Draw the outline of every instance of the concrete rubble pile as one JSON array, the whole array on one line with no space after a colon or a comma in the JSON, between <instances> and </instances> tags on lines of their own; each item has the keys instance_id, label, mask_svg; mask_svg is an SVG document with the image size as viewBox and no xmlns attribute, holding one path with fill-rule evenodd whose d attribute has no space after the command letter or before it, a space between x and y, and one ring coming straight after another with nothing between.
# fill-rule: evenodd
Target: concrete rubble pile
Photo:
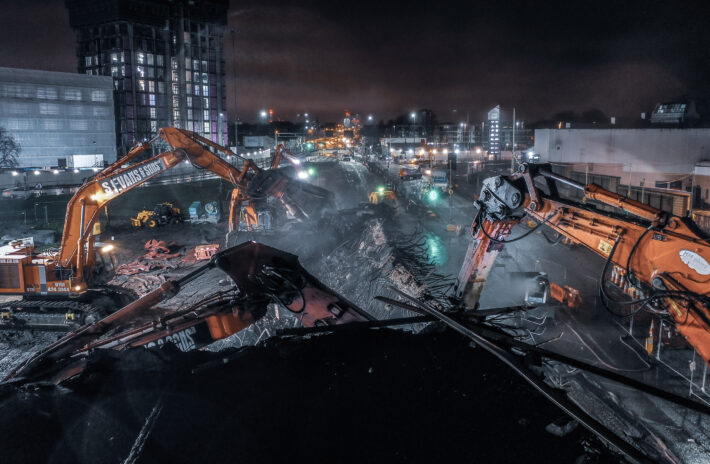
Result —
<instances>
[{"instance_id":1,"label":"concrete rubble pile","mask_svg":"<svg viewBox=\"0 0 710 464\"><path fill-rule=\"evenodd\" d=\"M316 274L321 276L325 284L337 290L359 306L366 308L377 318L404 317L412 314L397 308L385 308L381 305L372 303L374 297L380 295L398 299L402 299L392 288L418 299L429 300L438 306L444 304L444 298L451 283L447 278L436 273L422 251L419 235L406 236L396 231L396 227L386 219L378 218L368 220L360 236L343 244L331 253L324 257L322 265Z\"/></svg>"}]
</instances>

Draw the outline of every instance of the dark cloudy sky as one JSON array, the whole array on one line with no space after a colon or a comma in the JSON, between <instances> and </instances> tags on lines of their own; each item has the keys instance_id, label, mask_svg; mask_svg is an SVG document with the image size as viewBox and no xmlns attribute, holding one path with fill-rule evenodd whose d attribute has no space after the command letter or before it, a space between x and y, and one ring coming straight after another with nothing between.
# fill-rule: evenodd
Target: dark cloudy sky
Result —
<instances>
[{"instance_id":1,"label":"dark cloudy sky","mask_svg":"<svg viewBox=\"0 0 710 464\"><path fill-rule=\"evenodd\" d=\"M254 121L260 108L273 108L286 119L307 111L325 120L339 118L345 109L385 119L407 111L424 107L434 109L442 120L464 119L468 111L472 120L480 120L492 105L515 106L523 117L532 120L549 117L557 111L599 108L609 115L632 116L651 109L655 102L680 95L707 96L710 79L710 39L704 2L661 1L499 1L462 3L362 1L232 1L229 18L230 27L237 29L236 68L239 118ZM0 65L75 72L74 40L62 0L0 0ZM231 115L234 67L230 33L224 38L228 65L227 80Z\"/></svg>"}]
</instances>

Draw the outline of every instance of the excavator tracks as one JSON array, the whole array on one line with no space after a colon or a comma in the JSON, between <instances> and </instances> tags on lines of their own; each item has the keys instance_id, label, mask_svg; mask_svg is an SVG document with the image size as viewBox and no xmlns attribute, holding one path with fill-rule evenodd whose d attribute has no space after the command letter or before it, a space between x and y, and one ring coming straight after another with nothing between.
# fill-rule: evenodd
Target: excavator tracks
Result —
<instances>
[{"instance_id":1,"label":"excavator tracks","mask_svg":"<svg viewBox=\"0 0 710 464\"><path fill-rule=\"evenodd\" d=\"M101 309L93 305L79 301L63 300L30 300L24 300L7 302L0 305L0 329L20 330L27 329L62 331L69 331L101 316Z\"/></svg>"}]
</instances>

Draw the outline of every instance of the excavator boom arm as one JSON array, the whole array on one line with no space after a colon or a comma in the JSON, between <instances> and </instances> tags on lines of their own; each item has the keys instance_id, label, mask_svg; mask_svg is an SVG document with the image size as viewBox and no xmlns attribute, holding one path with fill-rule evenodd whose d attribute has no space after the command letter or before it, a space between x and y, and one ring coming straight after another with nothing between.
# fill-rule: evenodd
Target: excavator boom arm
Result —
<instances>
[{"instance_id":1,"label":"excavator boom arm","mask_svg":"<svg viewBox=\"0 0 710 464\"><path fill-rule=\"evenodd\" d=\"M498 176L484 180L478 203L479 212L472 229L473 240L457 282L457 295L468 308L475 307L495 257L510 236L512 227L527 215L548 226L577 244L581 244L607 261L606 270L611 265L634 290L633 295L641 297L635 301L658 302L667 308L679 331L706 361L710 361L710 242L701 236L685 220L619 195L592 184L585 186L536 167L523 165L518 173L507 176ZM560 182L584 191L585 198L620 208L628 216L621 216L558 198L556 184L549 181ZM535 178L544 177L550 193L546 194L535 185Z\"/></svg>"},{"instance_id":2,"label":"excavator boom arm","mask_svg":"<svg viewBox=\"0 0 710 464\"><path fill-rule=\"evenodd\" d=\"M198 168L206 169L234 185L230 208L230 230L234 229L234 224L238 219L237 211L242 202L249 199L246 193L246 174L250 169L258 173L259 169L251 160L246 160L242 169L238 169L204 147L209 146L229 156L234 155L231 151L189 131L173 128L162 128L155 139L138 145L125 156L99 173L81 187L68 204L61 247L58 257L58 262L62 267L77 269L73 280L81 285L76 290L81 290L84 275L84 268L93 264L93 243L92 228L102 208L112 200L184 161L188 161ZM144 151L149 150L154 142L161 138L167 142L172 149L136 163L128 164Z\"/></svg>"}]
</instances>

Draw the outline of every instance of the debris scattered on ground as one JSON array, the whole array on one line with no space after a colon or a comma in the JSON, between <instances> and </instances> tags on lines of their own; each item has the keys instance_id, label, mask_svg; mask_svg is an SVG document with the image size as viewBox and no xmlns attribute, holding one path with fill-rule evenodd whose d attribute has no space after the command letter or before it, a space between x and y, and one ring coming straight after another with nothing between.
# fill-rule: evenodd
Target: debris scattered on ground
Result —
<instances>
[{"instance_id":1,"label":"debris scattered on ground","mask_svg":"<svg viewBox=\"0 0 710 464\"><path fill-rule=\"evenodd\" d=\"M162 260L175 258L180 256L180 252L173 252L173 250L177 248L177 244L173 241L167 243L164 241L160 241L152 239L145 243L144 247L147 251L144 256L145 259L154 260Z\"/></svg>"}]
</instances>

